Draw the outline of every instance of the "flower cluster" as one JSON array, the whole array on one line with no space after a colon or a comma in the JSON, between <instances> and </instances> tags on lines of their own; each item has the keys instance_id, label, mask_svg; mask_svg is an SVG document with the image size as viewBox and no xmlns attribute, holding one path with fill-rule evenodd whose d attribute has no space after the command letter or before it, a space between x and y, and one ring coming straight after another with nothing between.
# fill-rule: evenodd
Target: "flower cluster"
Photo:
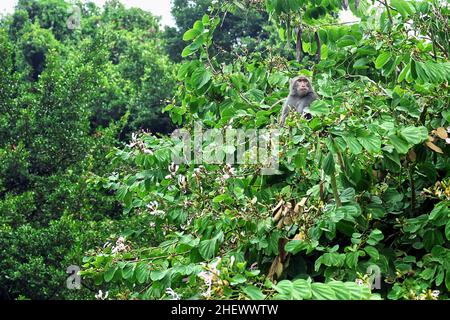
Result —
<instances>
[{"instance_id":1,"label":"flower cluster","mask_svg":"<svg viewBox=\"0 0 450 320\"><path fill-rule=\"evenodd\" d=\"M142 152L146 154L153 154L153 152L152 150L147 148L145 144L136 133L132 133L132 137L131 142L127 145L131 148L136 148Z\"/></svg>"},{"instance_id":2,"label":"flower cluster","mask_svg":"<svg viewBox=\"0 0 450 320\"><path fill-rule=\"evenodd\" d=\"M125 243L125 238L121 236L121 237L118 238L115 244L116 245L112 247L111 252L114 254L121 252L125 252L129 250L129 245L128 247Z\"/></svg>"},{"instance_id":3,"label":"flower cluster","mask_svg":"<svg viewBox=\"0 0 450 320\"><path fill-rule=\"evenodd\" d=\"M171 298L171 300L181 300L181 295L177 294L172 288L168 288L167 287L166 292Z\"/></svg>"},{"instance_id":4,"label":"flower cluster","mask_svg":"<svg viewBox=\"0 0 450 320\"><path fill-rule=\"evenodd\" d=\"M95 293L95 298L98 300L106 300L108 296L109 292L107 290L104 295L102 291L103 290L98 290L100 291L96 294Z\"/></svg>"},{"instance_id":5,"label":"flower cluster","mask_svg":"<svg viewBox=\"0 0 450 320\"><path fill-rule=\"evenodd\" d=\"M221 284L221 279L219 278L220 272L221 271L217 269L217 265L220 263L221 259L222 258L218 258L217 260L209 265L202 263L202 267L203 266L205 270L199 273L198 276L199 277L203 280L207 288L205 292L202 295L206 298L211 298L213 284Z\"/></svg>"},{"instance_id":6,"label":"flower cluster","mask_svg":"<svg viewBox=\"0 0 450 320\"><path fill-rule=\"evenodd\" d=\"M167 175L166 174L165 179L171 179L176 177L176 174L179 168L179 166L172 162L169 166L168 168L169 172L169 175Z\"/></svg>"},{"instance_id":7,"label":"flower cluster","mask_svg":"<svg viewBox=\"0 0 450 320\"><path fill-rule=\"evenodd\" d=\"M159 205L157 201L152 201L146 205L147 209L151 215L159 215L164 213L164 211L160 210L158 210Z\"/></svg>"},{"instance_id":8,"label":"flower cluster","mask_svg":"<svg viewBox=\"0 0 450 320\"><path fill-rule=\"evenodd\" d=\"M440 292L439 290L431 290L425 291L425 290L413 299L418 300L438 300Z\"/></svg>"},{"instance_id":9,"label":"flower cluster","mask_svg":"<svg viewBox=\"0 0 450 320\"><path fill-rule=\"evenodd\" d=\"M216 179L220 184L221 186L219 191L222 193L226 192L225 191L225 184L228 179L232 177L236 174L236 170L230 164L226 164L222 170L223 174L217 178Z\"/></svg>"}]
</instances>

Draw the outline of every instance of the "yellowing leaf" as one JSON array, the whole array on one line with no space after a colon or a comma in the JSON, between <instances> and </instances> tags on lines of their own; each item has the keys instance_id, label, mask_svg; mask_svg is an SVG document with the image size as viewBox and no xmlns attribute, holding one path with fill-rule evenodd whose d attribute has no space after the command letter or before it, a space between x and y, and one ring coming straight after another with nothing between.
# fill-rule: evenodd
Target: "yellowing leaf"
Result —
<instances>
[{"instance_id":1,"label":"yellowing leaf","mask_svg":"<svg viewBox=\"0 0 450 320\"><path fill-rule=\"evenodd\" d=\"M438 153L444 154L443 153L443 152L441 148L437 146L433 143L429 141L425 142L425 145L432 150Z\"/></svg>"}]
</instances>

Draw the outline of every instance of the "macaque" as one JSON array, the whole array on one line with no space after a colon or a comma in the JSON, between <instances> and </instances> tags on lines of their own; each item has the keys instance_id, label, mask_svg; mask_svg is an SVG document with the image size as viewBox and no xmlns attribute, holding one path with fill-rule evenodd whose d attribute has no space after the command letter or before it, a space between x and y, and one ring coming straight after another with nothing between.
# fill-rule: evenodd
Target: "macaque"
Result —
<instances>
[{"instance_id":1,"label":"macaque","mask_svg":"<svg viewBox=\"0 0 450 320\"><path fill-rule=\"evenodd\" d=\"M313 101L318 98L317 94L313 90L310 80L305 76L299 76L290 80L290 87L289 94L283 106L281 116L280 123L283 127L287 116L291 108L294 108L298 112L302 114L308 114L309 107Z\"/></svg>"}]
</instances>

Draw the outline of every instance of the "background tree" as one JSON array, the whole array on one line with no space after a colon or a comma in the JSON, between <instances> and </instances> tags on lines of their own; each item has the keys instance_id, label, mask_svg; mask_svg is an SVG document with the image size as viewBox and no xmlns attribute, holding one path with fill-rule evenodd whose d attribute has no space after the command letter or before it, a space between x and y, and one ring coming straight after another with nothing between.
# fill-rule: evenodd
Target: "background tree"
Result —
<instances>
[{"instance_id":1,"label":"background tree","mask_svg":"<svg viewBox=\"0 0 450 320\"><path fill-rule=\"evenodd\" d=\"M225 11L221 13L224 18L219 26L215 30L214 52L221 52L222 59L233 59L227 54L234 51L245 50L250 53L256 49L261 42L269 37L270 33L265 30L265 27L270 25L266 11L264 10L253 1L244 1L241 6L243 7L237 8L230 4ZM183 34L192 27L195 21L199 19L207 12L211 6L213 1L209 0L192 1L188 0L173 0L171 12L176 22L176 27L169 27L165 28L166 49L172 61L181 62L181 54L186 44L183 40ZM218 1L224 3L226 1ZM241 9L245 6L245 10Z\"/></svg>"}]
</instances>

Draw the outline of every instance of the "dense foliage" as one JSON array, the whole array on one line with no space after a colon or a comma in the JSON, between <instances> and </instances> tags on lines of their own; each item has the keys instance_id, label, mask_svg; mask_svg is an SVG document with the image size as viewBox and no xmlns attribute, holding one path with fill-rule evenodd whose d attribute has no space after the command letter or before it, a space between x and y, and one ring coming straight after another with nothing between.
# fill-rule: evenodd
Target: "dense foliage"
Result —
<instances>
[{"instance_id":1,"label":"dense foliage","mask_svg":"<svg viewBox=\"0 0 450 320\"><path fill-rule=\"evenodd\" d=\"M71 30L66 22L78 11L72 12L69 4L62 0L44 1L20 0L13 14L2 18L0 25L0 287L0 296L4 298L24 297L45 299L69 297L88 297L88 292L71 292L65 287L66 269L71 265L80 265L84 250L100 244L116 228L133 220L121 221L121 207L108 191L87 182L92 173L105 174L109 171L109 160L104 157L115 146L121 145L119 138L126 138L131 132L142 129L163 132L170 130L170 120L160 112L164 101L172 96L174 84L172 73L174 68L164 52L157 19L148 13L137 9L127 9L117 1L110 1L102 10L91 3L82 6L82 23Z\"/></svg>"},{"instance_id":2,"label":"dense foliage","mask_svg":"<svg viewBox=\"0 0 450 320\"><path fill-rule=\"evenodd\" d=\"M430 0L349 0L244 0L236 1L199 1L196 6L187 1L174 1L174 14L185 46L174 45L175 30L165 31L167 41L161 44L176 61L177 47L183 59L176 69L158 49L158 40L146 34L148 17L140 11L126 10L116 1L109 2L103 10L85 4L87 18L79 34L48 30L33 13L18 10L1 24L0 159L0 281L9 296L37 298L93 298L94 293L57 288L68 264L82 264L82 284L100 291L96 298L138 299L448 299L450 290L450 121L449 2ZM198 125L221 132L230 128L250 130L280 129L279 171L277 175L261 175L262 164L249 164L173 163L173 155L180 148L179 140L149 132L134 133L126 146L117 145L116 136L125 127L120 138L142 126L144 117L153 125L160 124L146 102L166 96L167 85L165 81L177 80L170 102L159 104L175 124L192 133ZM320 98L311 107L312 120L291 114L285 128L279 128L278 119L283 98L287 95L289 78L301 74L309 75ZM258 41L249 51L236 46L237 34L216 32L245 13L258 12L254 34L243 35ZM221 159L236 150L236 145L203 139L203 151ZM340 23L337 17L342 8L351 10L359 23ZM36 64L35 51L46 59ZM25 31L11 30L18 25Z\"/></svg>"}]
</instances>

